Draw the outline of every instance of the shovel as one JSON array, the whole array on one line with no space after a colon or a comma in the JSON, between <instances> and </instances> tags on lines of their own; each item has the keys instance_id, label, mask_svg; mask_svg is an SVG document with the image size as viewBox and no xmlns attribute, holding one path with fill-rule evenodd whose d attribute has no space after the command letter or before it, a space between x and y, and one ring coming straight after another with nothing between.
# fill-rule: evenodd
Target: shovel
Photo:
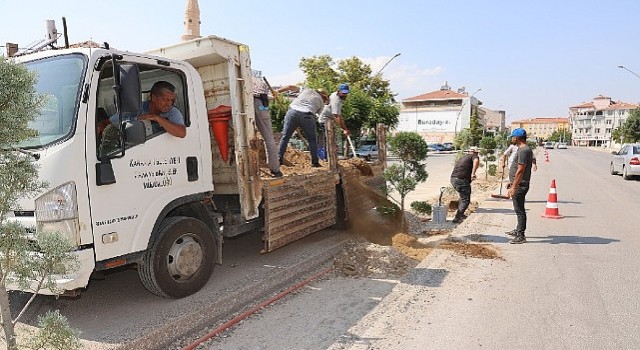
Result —
<instances>
[{"instance_id":1,"label":"shovel","mask_svg":"<svg viewBox=\"0 0 640 350\"><path fill-rule=\"evenodd\" d=\"M347 139L350 146L351 152L352 150L352 157L355 158L357 157L353 143L349 135L347 135Z\"/></svg>"},{"instance_id":2,"label":"shovel","mask_svg":"<svg viewBox=\"0 0 640 350\"><path fill-rule=\"evenodd\" d=\"M502 195L503 182L504 174L505 167L503 165L502 171L500 183L500 187L499 194L492 194L491 196L492 198L505 199L509 199L509 197L505 195Z\"/></svg>"}]
</instances>

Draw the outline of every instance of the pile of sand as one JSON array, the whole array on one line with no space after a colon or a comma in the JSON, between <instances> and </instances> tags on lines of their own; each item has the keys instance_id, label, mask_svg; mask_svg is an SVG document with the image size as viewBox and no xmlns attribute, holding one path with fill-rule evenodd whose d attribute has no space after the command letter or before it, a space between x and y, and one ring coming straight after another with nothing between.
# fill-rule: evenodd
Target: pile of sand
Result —
<instances>
[{"instance_id":1,"label":"pile of sand","mask_svg":"<svg viewBox=\"0 0 640 350\"><path fill-rule=\"evenodd\" d=\"M334 269L346 277L371 277L375 278L398 277L404 276L410 269L416 266L419 261L411 258L400 252L394 247L375 244L362 239L355 239L350 242L345 250L338 255L334 261Z\"/></svg>"}]
</instances>

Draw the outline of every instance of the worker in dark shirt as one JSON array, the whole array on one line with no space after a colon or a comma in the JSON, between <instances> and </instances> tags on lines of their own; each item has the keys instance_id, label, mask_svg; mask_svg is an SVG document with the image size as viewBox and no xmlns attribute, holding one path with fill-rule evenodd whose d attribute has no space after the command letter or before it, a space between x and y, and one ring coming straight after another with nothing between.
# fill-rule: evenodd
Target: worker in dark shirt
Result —
<instances>
[{"instance_id":1,"label":"worker in dark shirt","mask_svg":"<svg viewBox=\"0 0 640 350\"><path fill-rule=\"evenodd\" d=\"M450 181L455 190L457 191L460 197L456 214L452 222L455 223L461 223L466 217L465 212L470 203L471 193L471 182L476 179L476 171L479 165L478 148L476 147L470 147L467 151L455 164L452 172Z\"/></svg>"}]
</instances>

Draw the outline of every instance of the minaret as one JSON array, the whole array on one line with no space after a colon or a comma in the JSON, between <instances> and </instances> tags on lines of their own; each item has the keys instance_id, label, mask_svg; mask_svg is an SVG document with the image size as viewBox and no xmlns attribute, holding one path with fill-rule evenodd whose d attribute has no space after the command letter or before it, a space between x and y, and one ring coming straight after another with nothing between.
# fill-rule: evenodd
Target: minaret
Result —
<instances>
[{"instance_id":1,"label":"minaret","mask_svg":"<svg viewBox=\"0 0 640 350\"><path fill-rule=\"evenodd\" d=\"M182 40L189 40L202 37L200 35L200 23L201 25L200 17L200 13L198 4L197 0L187 0L187 4L185 14L185 23L184 21L185 29L185 34L181 36Z\"/></svg>"}]
</instances>

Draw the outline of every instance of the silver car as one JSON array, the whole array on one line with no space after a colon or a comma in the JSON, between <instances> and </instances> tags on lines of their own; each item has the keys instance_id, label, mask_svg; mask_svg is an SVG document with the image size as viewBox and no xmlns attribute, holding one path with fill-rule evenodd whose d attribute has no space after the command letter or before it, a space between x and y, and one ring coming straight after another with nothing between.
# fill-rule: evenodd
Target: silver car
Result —
<instances>
[{"instance_id":1,"label":"silver car","mask_svg":"<svg viewBox=\"0 0 640 350\"><path fill-rule=\"evenodd\" d=\"M612 175L621 173L625 180L630 180L632 176L636 176L640 175L640 143L634 144L626 144L617 152L612 152L613 156L610 166L610 171Z\"/></svg>"},{"instance_id":2,"label":"silver car","mask_svg":"<svg viewBox=\"0 0 640 350\"><path fill-rule=\"evenodd\" d=\"M366 161L370 161L372 159L377 159L378 157L378 152L377 145L373 144L374 145L368 145L366 144L355 150L356 154L357 157L365 159Z\"/></svg>"}]
</instances>

